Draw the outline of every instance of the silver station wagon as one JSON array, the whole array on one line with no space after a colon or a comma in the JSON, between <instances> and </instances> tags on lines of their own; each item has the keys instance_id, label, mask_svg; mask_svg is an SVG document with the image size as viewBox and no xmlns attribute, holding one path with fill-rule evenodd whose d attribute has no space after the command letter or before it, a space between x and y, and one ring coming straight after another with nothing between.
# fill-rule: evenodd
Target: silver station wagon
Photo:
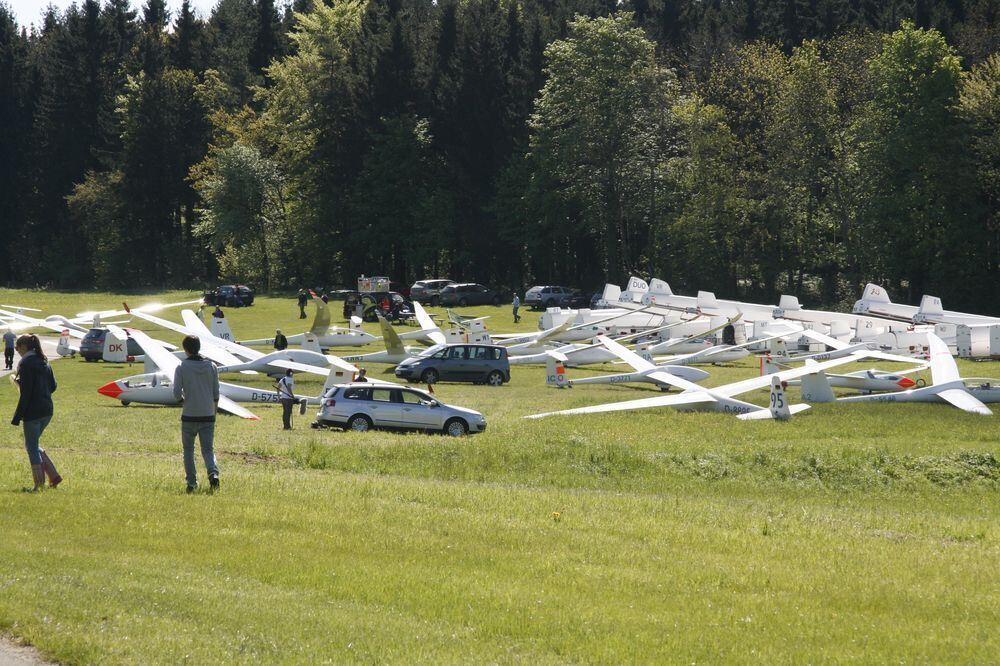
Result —
<instances>
[{"instance_id":1,"label":"silver station wagon","mask_svg":"<svg viewBox=\"0 0 1000 666\"><path fill-rule=\"evenodd\" d=\"M498 386L510 381L510 367L507 349L501 346L478 344L461 344L436 345L424 351L417 356L405 359L397 365L394 371L396 377L412 382L432 384L438 381L463 381Z\"/></svg>"},{"instance_id":2,"label":"silver station wagon","mask_svg":"<svg viewBox=\"0 0 1000 666\"><path fill-rule=\"evenodd\" d=\"M436 431L455 436L481 432L486 429L486 420L482 414L473 410L444 404L430 394L414 388L368 383L353 383L329 387L323 398L314 427L337 426L356 431L364 431L377 428Z\"/></svg>"}]
</instances>

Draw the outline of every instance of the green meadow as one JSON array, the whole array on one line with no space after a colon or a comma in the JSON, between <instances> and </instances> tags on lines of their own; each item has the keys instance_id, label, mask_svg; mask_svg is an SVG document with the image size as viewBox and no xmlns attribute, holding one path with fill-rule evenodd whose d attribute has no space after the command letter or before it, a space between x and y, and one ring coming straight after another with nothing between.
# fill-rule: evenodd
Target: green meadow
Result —
<instances>
[{"instance_id":1,"label":"green meadow","mask_svg":"<svg viewBox=\"0 0 1000 666\"><path fill-rule=\"evenodd\" d=\"M142 372L141 365L87 363L78 358L56 360L56 416L42 440L66 479L60 488L37 494L22 493L31 477L19 430L9 426L0 442L0 633L36 646L46 658L65 663L366 662L412 663L995 662L1000 646L1000 429L995 418L970 415L945 405L819 404L788 422L743 422L722 414L684 414L668 410L523 420L535 412L655 395L653 388L599 385L560 390L544 386L544 368L515 366L511 383L500 388L452 383L434 387L440 399L482 411L490 424L486 433L457 440L435 435L310 429L314 408L283 433L276 406L251 405L260 422L220 417L215 444L222 470L222 492L185 495L177 408L120 404L95 392L106 381ZM0 290L0 301L62 314L195 297L187 292L124 295ZM293 298L261 298L253 308L226 311L238 339L305 331ZM507 307L467 308L497 331L534 331L538 316L529 312L516 327ZM714 368L708 383L719 384L753 376L757 367L749 362ZM959 361L964 376L1000 376L999 364ZM9 386L0 391L0 411L9 418L17 395ZM317 393L322 382L298 378L299 393ZM138 324L163 340L179 343L179 335ZM269 386L270 380L237 375L225 380ZM570 377L599 372L594 369L569 369ZM768 395L763 390L750 399L763 405Z\"/></svg>"}]
</instances>

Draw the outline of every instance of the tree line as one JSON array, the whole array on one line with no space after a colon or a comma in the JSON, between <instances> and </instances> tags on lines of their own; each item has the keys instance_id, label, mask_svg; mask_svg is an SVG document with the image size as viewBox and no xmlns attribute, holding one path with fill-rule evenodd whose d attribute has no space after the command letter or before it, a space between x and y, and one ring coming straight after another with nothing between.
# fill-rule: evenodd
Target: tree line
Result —
<instances>
[{"instance_id":1,"label":"tree line","mask_svg":"<svg viewBox=\"0 0 1000 666\"><path fill-rule=\"evenodd\" d=\"M186 1L172 17L162 0L148 0L136 11L127 0L84 0L62 12L50 8L38 26L22 27L0 1L0 281L14 285L72 287L202 286L224 278L266 288L350 284L358 274L383 273L401 281L444 275L517 288L536 282L596 286L634 274L666 278L677 290L712 289L721 295L768 300L783 292L829 305L853 300L864 281L880 281L902 299L937 294L952 308L996 309L1000 304L1000 55L1000 0L438 0L299 0L278 7L273 0L220 0L207 18L195 15Z\"/></svg>"}]
</instances>

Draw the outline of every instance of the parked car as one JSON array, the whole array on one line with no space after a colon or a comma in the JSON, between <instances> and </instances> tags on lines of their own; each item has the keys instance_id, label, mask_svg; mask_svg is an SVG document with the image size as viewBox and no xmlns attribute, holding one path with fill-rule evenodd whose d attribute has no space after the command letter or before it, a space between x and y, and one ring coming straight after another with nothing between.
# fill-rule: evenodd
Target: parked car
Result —
<instances>
[{"instance_id":1,"label":"parked car","mask_svg":"<svg viewBox=\"0 0 1000 666\"><path fill-rule=\"evenodd\" d=\"M390 291L398 293L405 299L410 300L412 299L411 292L411 288L407 287L402 283L393 280L390 283Z\"/></svg>"},{"instance_id":2,"label":"parked car","mask_svg":"<svg viewBox=\"0 0 1000 666\"><path fill-rule=\"evenodd\" d=\"M408 381L417 381L428 384L433 384L440 380L482 383L498 386L510 381L510 368L507 350L504 346L472 344L447 344L433 346L416 357L405 359L395 367L395 375Z\"/></svg>"},{"instance_id":3,"label":"parked car","mask_svg":"<svg viewBox=\"0 0 1000 666\"><path fill-rule=\"evenodd\" d=\"M211 291L205 293L203 299L205 305L214 305L232 307L236 307L251 306L254 301L254 291L246 285L222 285Z\"/></svg>"},{"instance_id":4,"label":"parked car","mask_svg":"<svg viewBox=\"0 0 1000 666\"><path fill-rule=\"evenodd\" d=\"M576 292L576 291L567 287L559 286L535 286L525 291L524 305L536 309L546 309L550 307L569 307L569 302Z\"/></svg>"},{"instance_id":5,"label":"parked car","mask_svg":"<svg viewBox=\"0 0 1000 666\"><path fill-rule=\"evenodd\" d=\"M364 431L374 428L381 428L436 431L453 436L482 432L486 429L486 419L482 414L473 410L445 404L430 394L414 388L366 383L351 383L330 387L325 394L313 427L339 426L349 430Z\"/></svg>"},{"instance_id":6,"label":"parked car","mask_svg":"<svg viewBox=\"0 0 1000 666\"><path fill-rule=\"evenodd\" d=\"M410 295L411 299L434 306L439 305L440 295L440 291L445 287L456 283L448 279L426 279L417 281L410 287Z\"/></svg>"},{"instance_id":7,"label":"parked car","mask_svg":"<svg viewBox=\"0 0 1000 666\"><path fill-rule=\"evenodd\" d=\"M501 301L500 295L483 285L475 283L459 283L446 286L439 291L439 304L447 307L475 305L499 305Z\"/></svg>"},{"instance_id":8,"label":"parked car","mask_svg":"<svg viewBox=\"0 0 1000 666\"><path fill-rule=\"evenodd\" d=\"M80 345L80 354L87 362L100 361L103 357L103 351L108 330L105 328L91 328L82 339ZM128 356L140 356L144 353L141 347L134 339L128 338L126 344L126 351Z\"/></svg>"},{"instance_id":9,"label":"parked car","mask_svg":"<svg viewBox=\"0 0 1000 666\"><path fill-rule=\"evenodd\" d=\"M562 307L576 309L587 308L591 308L594 301L595 294L581 290L574 290L573 292L565 302ZM600 294L596 294L598 298L602 295Z\"/></svg>"}]
</instances>

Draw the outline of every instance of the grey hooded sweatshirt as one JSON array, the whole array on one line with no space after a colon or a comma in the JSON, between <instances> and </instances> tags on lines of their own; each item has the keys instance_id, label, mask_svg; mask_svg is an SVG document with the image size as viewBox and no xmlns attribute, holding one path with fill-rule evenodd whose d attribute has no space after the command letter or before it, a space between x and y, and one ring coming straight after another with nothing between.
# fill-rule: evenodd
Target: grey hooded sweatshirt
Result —
<instances>
[{"instance_id":1,"label":"grey hooded sweatshirt","mask_svg":"<svg viewBox=\"0 0 1000 666\"><path fill-rule=\"evenodd\" d=\"M176 369L173 381L173 393L176 399L183 400L181 421L211 422L215 420L216 406L220 394L217 370L211 361L201 356L188 356Z\"/></svg>"}]
</instances>

